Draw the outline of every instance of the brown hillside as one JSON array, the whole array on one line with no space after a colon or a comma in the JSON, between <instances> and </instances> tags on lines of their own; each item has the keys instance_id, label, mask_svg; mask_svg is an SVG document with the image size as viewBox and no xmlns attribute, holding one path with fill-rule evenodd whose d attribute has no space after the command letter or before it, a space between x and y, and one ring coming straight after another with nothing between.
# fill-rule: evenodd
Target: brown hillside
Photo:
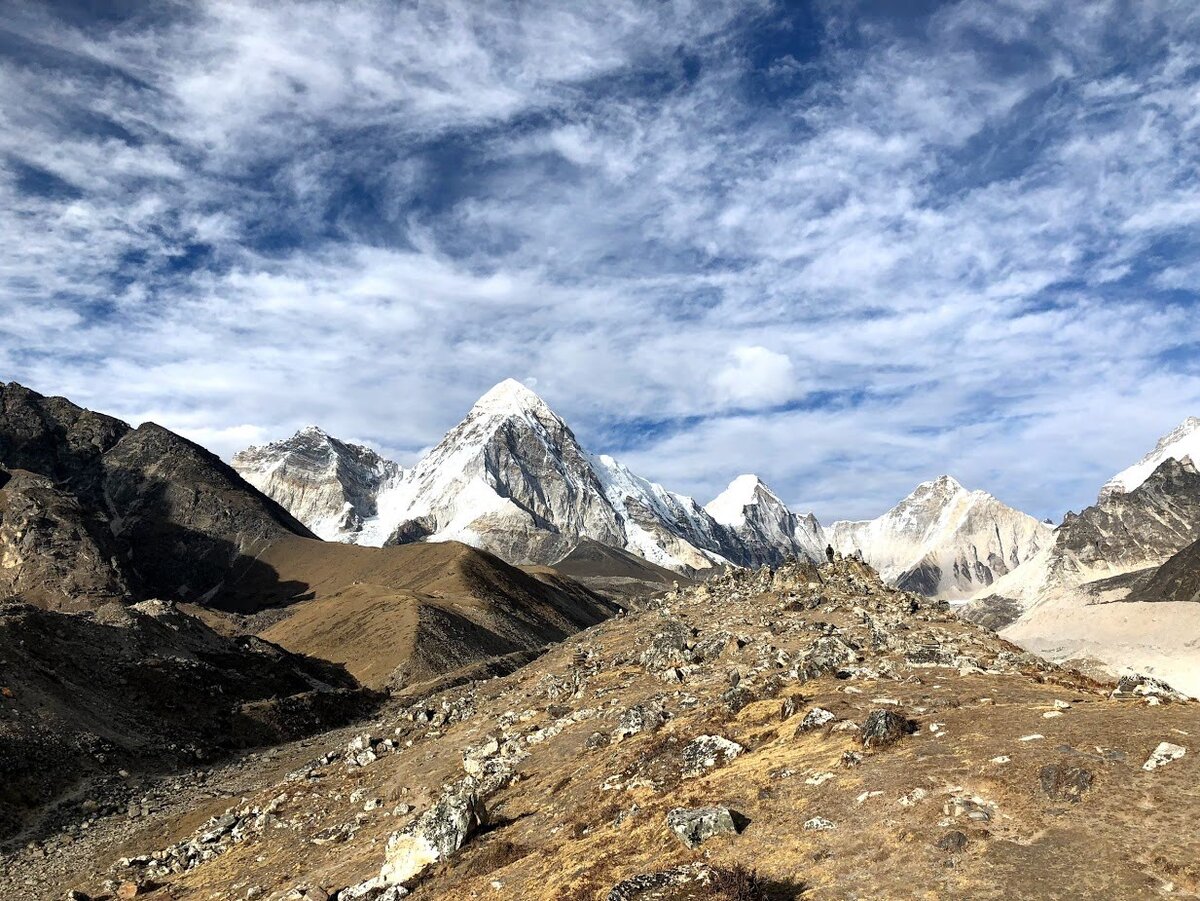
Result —
<instances>
[{"instance_id":1,"label":"brown hillside","mask_svg":"<svg viewBox=\"0 0 1200 901\"><path fill-rule=\"evenodd\" d=\"M458 543L425 543L383 548L369 548L301 539L286 539L274 544L258 558L258 566L231 591L234 598L262 603L294 603L286 618L267 627L262 636L290 650L342 664L365 685L398 687L495 656L538 649L613 615L617 607L571 580L551 572L534 575L507 564L495 556Z\"/></svg>"},{"instance_id":2,"label":"brown hillside","mask_svg":"<svg viewBox=\"0 0 1200 901\"><path fill-rule=\"evenodd\" d=\"M138 899L200 901L222 898L453 901L729 901L882 899L1154 899L1200 895L1197 756L1200 707L1151 682L1114 688L1038 659L924 598L885 587L865 565L841 562L752 573L736 571L585 631L510 675L458 686L407 705L396 699L353 739L345 732L288 763L288 777L255 760L216 779L260 787L203 810L228 815L203 825L174 820L197 802L152 790L160 830L134 841L121 823L102 822L46 865L31 848L9 858L9 871L18 881L36 872L36 899L78 884L97 896L106 873L142 886Z\"/></svg>"}]
</instances>

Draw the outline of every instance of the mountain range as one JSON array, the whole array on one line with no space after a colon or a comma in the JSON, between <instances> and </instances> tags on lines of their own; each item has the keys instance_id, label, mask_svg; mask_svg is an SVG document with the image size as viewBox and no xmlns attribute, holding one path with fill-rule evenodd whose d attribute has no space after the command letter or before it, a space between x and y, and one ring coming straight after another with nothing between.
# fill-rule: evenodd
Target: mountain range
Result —
<instances>
[{"instance_id":1,"label":"mountain range","mask_svg":"<svg viewBox=\"0 0 1200 901\"><path fill-rule=\"evenodd\" d=\"M738 475L720 495L704 505L635 474L615 459L583 448L568 425L534 392L510 378L489 390L439 443L409 470L311 426L290 438L240 452L232 462L238 471L323 537L366 546L454 540L487 550L516 565L574 565L595 588L637 593L661 587L665 571L687 580L730 566L776 566L788 558L822 560L826 546L868 562L893 586L963 605L960 613L1056 660L1081 660L1097 669L1155 671L1200 692L1200 653L1186 644L1200 629L1200 575L1200 481L1191 458L1200 443L1200 418L1188 418L1141 459L1102 486L1097 503L1053 526L945 475L921 484L876 520L821 523L811 514L797 514L755 474Z\"/></svg>"},{"instance_id":2,"label":"mountain range","mask_svg":"<svg viewBox=\"0 0 1200 901\"><path fill-rule=\"evenodd\" d=\"M551 564L563 558L585 539L632 552L652 563L688 575L731 564L747 566L778 563L788 556L819 558L825 538L814 517L794 515L768 488L752 476L742 476L708 507L634 474L613 457L585 451L568 425L537 394L510 378L485 393L460 422L410 470L382 460L364 448L342 442L313 427L263 447L250 448L235 455L232 465L250 482L288 507L325 537L370 546L397 545L419 540L456 540L492 551L513 564Z\"/></svg>"},{"instance_id":3,"label":"mountain range","mask_svg":"<svg viewBox=\"0 0 1200 901\"><path fill-rule=\"evenodd\" d=\"M966 598L1030 558L1048 541L1050 527L980 491L968 491L949 476L922 485L881 518L864 522L837 522L826 530L811 513L794 513L756 474L737 475L725 491L705 505L637 475L610 456L585 451L567 424L534 392L511 378L490 389L446 436L410 470L385 460L369 449L335 439L313 425L289 438L237 453L232 464L246 480L274 498L323 538L375 546L455 539L490 551L515 564L556 564L586 540L619 549L681 574L694 575L719 567L777 565L789 557L820 561L828 544L844 554L859 553L894 583L931 596Z\"/></svg>"},{"instance_id":4,"label":"mountain range","mask_svg":"<svg viewBox=\"0 0 1200 901\"><path fill-rule=\"evenodd\" d=\"M463 673L505 672L535 657L548 645L617 613L619 606L554 571L523 571L479 550L455 542L377 549L321 541L278 503L260 492L212 453L155 423L131 425L56 397L46 397L15 383L0 384L0 753L6 773L0 791L0 841L27 827L27 815L70 794L80 781L203 761L240 747L274 743L353 720L379 705L383 689L398 690ZM388 467L361 452L361 469Z\"/></svg>"},{"instance_id":5,"label":"mountain range","mask_svg":"<svg viewBox=\"0 0 1200 901\"><path fill-rule=\"evenodd\" d=\"M901 588L927 595L956 599L969 598L1027 561L1049 542L1050 526L1001 502L984 491L969 491L948 475L919 485L911 494L879 518L867 521L838 521L829 529L833 546L844 553L859 553L880 572L881 576Z\"/></svg>"}]
</instances>

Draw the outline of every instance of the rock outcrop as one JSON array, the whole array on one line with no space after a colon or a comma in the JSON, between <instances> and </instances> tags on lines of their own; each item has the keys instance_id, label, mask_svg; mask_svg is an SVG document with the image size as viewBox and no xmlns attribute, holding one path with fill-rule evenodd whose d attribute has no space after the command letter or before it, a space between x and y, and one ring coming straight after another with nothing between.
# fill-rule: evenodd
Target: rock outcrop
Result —
<instances>
[{"instance_id":1,"label":"rock outcrop","mask_svg":"<svg viewBox=\"0 0 1200 901\"><path fill-rule=\"evenodd\" d=\"M255 565L255 555L273 541L286 536L310 536L309 531L280 506L248 485L214 454L151 422L135 429L115 419L80 408L61 398L48 398L13 383L0 385L0 469L27 474L8 478L0 504L0 584L14 597L55 607L76 607L126 591L137 600L156 597L218 604L225 585Z\"/></svg>"},{"instance_id":2,"label":"rock outcrop","mask_svg":"<svg viewBox=\"0 0 1200 901\"><path fill-rule=\"evenodd\" d=\"M52 478L18 469L11 473L0 470L0 598L24 599L50 609L71 610L91 609L107 601L125 599L130 593L130 579L121 544L113 537L107 517L85 507L76 496L57 487Z\"/></svg>"},{"instance_id":3,"label":"rock outcrop","mask_svg":"<svg viewBox=\"0 0 1200 901\"><path fill-rule=\"evenodd\" d=\"M1127 600L1151 602L1171 601L1200 603L1200 540L1188 545L1173 555L1152 573L1148 579L1131 593Z\"/></svg>"}]
</instances>

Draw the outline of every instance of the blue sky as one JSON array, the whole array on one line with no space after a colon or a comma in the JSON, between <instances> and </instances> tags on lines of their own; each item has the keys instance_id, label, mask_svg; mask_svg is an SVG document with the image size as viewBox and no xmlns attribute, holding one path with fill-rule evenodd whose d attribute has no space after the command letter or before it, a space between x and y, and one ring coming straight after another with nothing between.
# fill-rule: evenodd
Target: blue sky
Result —
<instances>
[{"instance_id":1,"label":"blue sky","mask_svg":"<svg viewBox=\"0 0 1200 901\"><path fill-rule=\"evenodd\" d=\"M155 419L225 454L314 423L412 462L492 384L511 375L536 387L594 451L613 453L640 473L706 501L741 471L757 471L789 502L826 520L879 514L920 481L945 472L1042 517L1088 504L1099 485L1187 415L1200 414L1200 8L1191 2L728 3L710 2L470 3L166 3L6 4L0 34L0 375L133 420Z\"/></svg>"}]
</instances>

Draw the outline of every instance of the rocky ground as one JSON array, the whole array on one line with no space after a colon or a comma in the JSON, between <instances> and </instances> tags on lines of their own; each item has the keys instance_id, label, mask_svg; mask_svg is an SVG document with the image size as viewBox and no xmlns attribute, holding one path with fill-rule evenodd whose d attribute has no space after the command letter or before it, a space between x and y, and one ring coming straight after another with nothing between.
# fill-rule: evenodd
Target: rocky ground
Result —
<instances>
[{"instance_id":1,"label":"rocky ground","mask_svg":"<svg viewBox=\"0 0 1200 901\"><path fill-rule=\"evenodd\" d=\"M1126 898L1193 897L1200 893L1200 837L1194 827L1200 792L1194 737L1200 733L1200 707L1156 683L1127 680L1120 690L1035 658L929 600L888 588L863 564L840 562L723 575L586 630L508 676L461 684L435 694L398 696L369 721L206 771L124 787L136 810L82 796L76 825L51 839L7 851L0 876L28 899L74 898L223 899L609 899Z\"/></svg>"}]
</instances>

